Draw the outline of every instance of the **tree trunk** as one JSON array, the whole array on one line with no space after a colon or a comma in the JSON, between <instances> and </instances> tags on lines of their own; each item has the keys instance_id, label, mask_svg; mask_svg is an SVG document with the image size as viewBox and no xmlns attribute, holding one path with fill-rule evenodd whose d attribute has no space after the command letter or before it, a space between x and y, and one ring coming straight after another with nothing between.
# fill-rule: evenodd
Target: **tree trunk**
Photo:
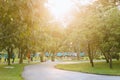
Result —
<instances>
[{"instance_id":1,"label":"tree trunk","mask_svg":"<svg viewBox=\"0 0 120 80\"><path fill-rule=\"evenodd\" d=\"M44 62L44 56L42 52L40 55L40 62Z\"/></svg>"},{"instance_id":2,"label":"tree trunk","mask_svg":"<svg viewBox=\"0 0 120 80\"><path fill-rule=\"evenodd\" d=\"M107 54L105 53L103 53L104 56L107 63L109 63L109 59Z\"/></svg>"},{"instance_id":3,"label":"tree trunk","mask_svg":"<svg viewBox=\"0 0 120 80\"><path fill-rule=\"evenodd\" d=\"M11 52L9 47L7 50L8 54L8 60L7 58L8 64L9 65L11 65L10 60L11 56Z\"/></svg>"},{"instance_id":4,"label":"tree trunk","mask_svg":"<svg viewBox=\"0 0 120 80\"><path fill-rule=\"evenodd\" d=\"M22 64L23 62L23 51L19 48L20 59L19 60L19 64Z\"/></svg>"},{"instance_id":5,"label":"tree trunk","mask_svg":"<svg viewBox=\"0 0 120 80\"><path fill-rule=\"evenodd\" d=\"M93 56L91 52L90 45L88 42L88 54L90 61L92 67L94 67Z\"/></svg>"},{"instance_id":6,"label":"tree trunk","mask_svg":"<svg viewBox=\"0 0 120 80\"><path fill-rule=\"evenodd\" d=\"M113 68L112 63L112 55L109 53L108 52L109 58L109 65L111 69Z\"/></svg>"},{"instance_id":7,"label":"tree trunk","mask_svg":"<svg viewBox=\"0 0 120 80\"><path fill-rule=\"evenodd\" d=\"M55 60L55 53L53 53L51 57L51 61L54 62Z\"/></svg>"},{"instance_id":8,"label":"tree trunk","mask_svg":"<svg viewBox=\"0 0 120 80\"><path fill-rule=\"evenodd\" d=\"M77 56L77 60L80 60L80 56L78 51Z\"/></svg>"},{"instance_id":9,"label":"tree trunk","mask_svg":"<svg viewBox=\"0 0 120 80\"><path fill-rule=\"evenodd\" d=\"M120 56L118 55L120 54L116 55L116 60L119 61Z\"/></svg>"},{"instance_id":10,"label":"tree trunk","mask_svg":"<svg viewBox=\"0 0 120 80\"><path fill-rule=\"evenodd\" d=\"M107 64L108 62L109 64L109 57L101 48L101 51L105 58Z\"/></svg>"},{"instance_id":11,"label":"tree trunk","mask_svg":"<svg viewBox=\"0 0 120 80\"><path fill-rule=\"evenodd\" d=\"M23 62L23 53L20 54L20 59L19 63L22 64Z\"/></svg>"}]
</instances>

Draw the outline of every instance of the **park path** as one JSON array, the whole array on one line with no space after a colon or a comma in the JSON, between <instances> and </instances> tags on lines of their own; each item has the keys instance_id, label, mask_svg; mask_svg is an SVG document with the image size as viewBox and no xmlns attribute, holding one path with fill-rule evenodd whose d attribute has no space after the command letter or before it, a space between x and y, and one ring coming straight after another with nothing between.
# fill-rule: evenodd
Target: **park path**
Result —
<instances>
[{"instance_id":1,"label":"park path","mask_svg":"<svg viewBox=\"0 0 120 80\"><path fill-rule=\"evenodd\" d=\"M27 66L24 68L24 72L22 74L22 78L23 76L24 80L120 80L120 76L111 76L99 75L89 74L77 72L67 71L57 69L54 67L56 64L60 64L64 62L44 62L44 63L32 65Z\"/></svg>"}]
</instances>

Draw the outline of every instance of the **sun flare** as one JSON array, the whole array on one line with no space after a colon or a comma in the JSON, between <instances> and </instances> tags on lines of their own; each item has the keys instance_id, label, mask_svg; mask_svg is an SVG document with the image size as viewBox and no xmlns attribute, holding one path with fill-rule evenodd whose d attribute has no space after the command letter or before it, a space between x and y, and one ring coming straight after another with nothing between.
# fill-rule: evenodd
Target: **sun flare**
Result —
<instances>
[{"instance_id":1,"label":"sun flare","mask_svg":"<svg viewBox=\"0 0 120 80\"><path fill-rule=\"evenodd\" d=\"M71 0L48 0L48 3L46 5L49 9L52 15L56 17L55 18L61 17L69 13L71 10L73 6L73 4Z\"/></svg>"},{"instance_id":2,"label":"sun flare","mask_svg":"<svg viewBox=\"0 0 120 80\"><path fill-rule=\"evenodd\" d=\"M53 17L55 20L53 21L60 21L58 22L62 23L63 26L65 26L71 22L73 20L74 16L71 14L76 10L78 10L78 5L82 6L90 4L92 1L95 1L93 0L48 0L45 4L46 8L50 11L50 13ZM79 9L80 11L80 8Z\"/></svg>"}]
</instances>

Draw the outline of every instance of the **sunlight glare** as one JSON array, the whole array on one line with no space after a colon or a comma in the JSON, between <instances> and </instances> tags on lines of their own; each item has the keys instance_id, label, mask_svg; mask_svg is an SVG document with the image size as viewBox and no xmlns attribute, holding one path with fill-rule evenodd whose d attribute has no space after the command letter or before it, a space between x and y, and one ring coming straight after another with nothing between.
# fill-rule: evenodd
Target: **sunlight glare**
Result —
<instances>
[{"instance_id":1,"label":"sunlight glare","mask_svg":"<svg viewBox=\"0 0 120 80\"><path fill-rule=\"evenodd\" d=\"M55 18L61 17L65 15L71 11L73 4L71 0L48 0L48 3L46 5L49 9L53 16L57 17Z\"/></svg>"},{"instance_id":2,"label":"sunlight glare","mask_svg":"<svg viewBox=\"0 0 120 80\"><path fill-rule=\"evenodd\" d=\"M76 10L77 10L77 6L75 2L77 2L78 5L79 3L82 7L82 5L86 5L90 4L90 2L94 1L92 0L48 0L46 4L45 2L45 7L48 9L55 20L61 22L65 27L73 18L72 12Z\"/></svg>"}]
</instances>

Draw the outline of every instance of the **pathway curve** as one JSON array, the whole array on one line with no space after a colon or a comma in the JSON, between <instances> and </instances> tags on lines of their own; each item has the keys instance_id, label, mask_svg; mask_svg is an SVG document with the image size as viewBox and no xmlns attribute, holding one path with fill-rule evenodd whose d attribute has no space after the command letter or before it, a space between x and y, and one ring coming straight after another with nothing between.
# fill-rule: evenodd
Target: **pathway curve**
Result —
<instances>
[{"instance_id":1,"label":"pathway curve","mask_svg":"<svg viewBox=\"0 0 120 80\"><path fill-rule=\"evenodd\" d=\"M111 76L99 75L89 74L77 72L67 71L61 70L54 68L55 65L63 62L45 62L43 63L34 65L26 66L23 73L22 74L23 78L26 80L120 80L120 76Z\"/></svg>"}]
</instances>

